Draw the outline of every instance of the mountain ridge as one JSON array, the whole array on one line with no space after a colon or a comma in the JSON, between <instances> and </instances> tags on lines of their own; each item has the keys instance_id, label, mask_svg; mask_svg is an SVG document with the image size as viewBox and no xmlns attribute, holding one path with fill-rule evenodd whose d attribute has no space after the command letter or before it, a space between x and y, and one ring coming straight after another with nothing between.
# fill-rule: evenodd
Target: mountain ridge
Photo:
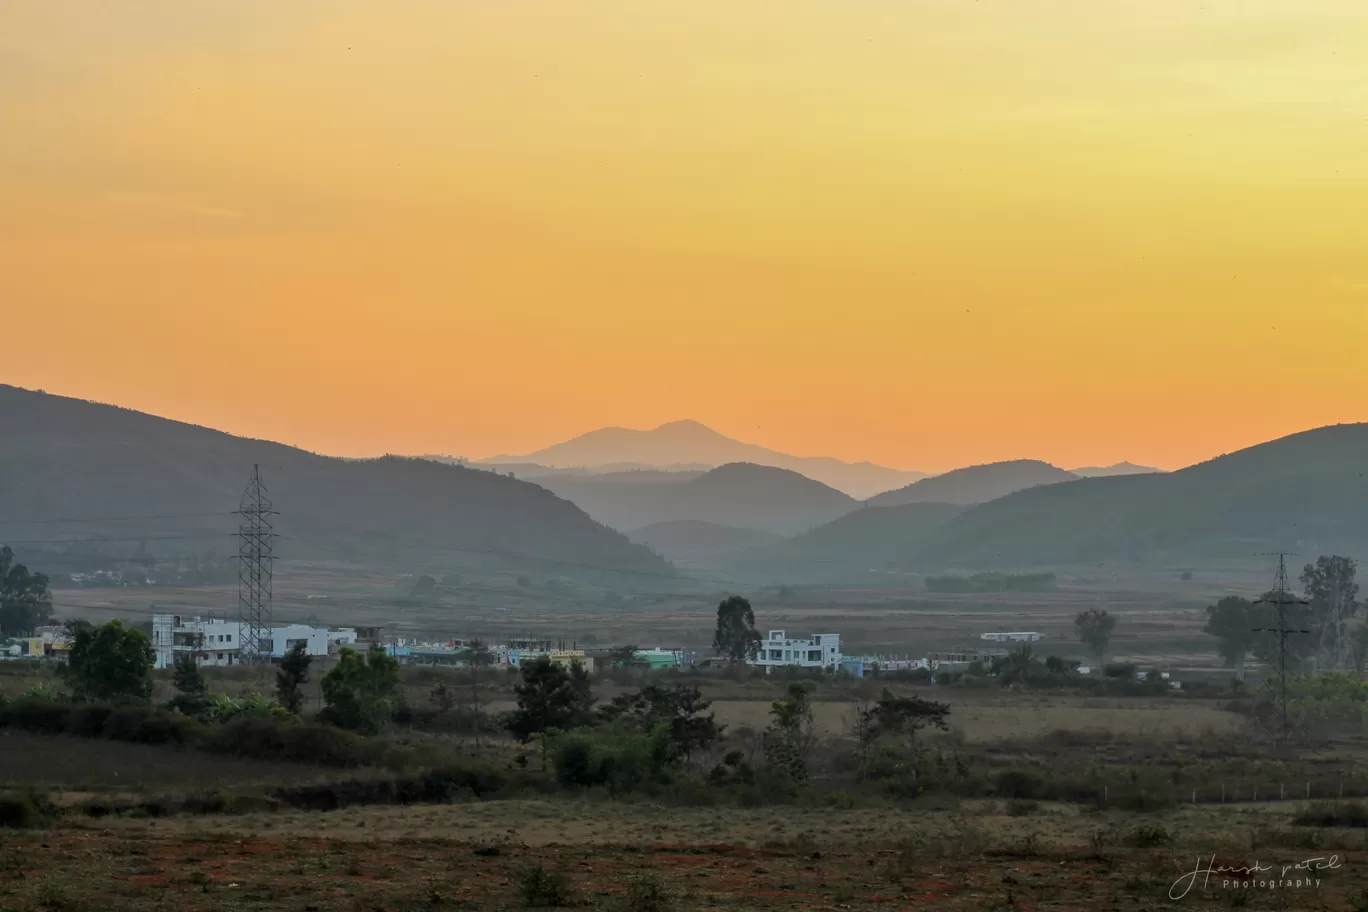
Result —
<instances>
[{"instance_id":1,"label":"mountain ridge","mask_svg":"<svg viewBox=\"0 0 1368 912\"><path fill-rule=\"evenodd\" d=\"M920 480L900 489L879 494L865 501L870 507L885 507L919 503L971 504L988 502L1022 489L1077 479L1077 475L1042 461L1021 459L965 467L940 475Z\"/></svg>"},{"instance_id":2,"label":"mountain ridge","mask_svg":"<svg viewBox=\"0 0 1368 912\"><path fill-rule=\"evenodd\" d=\"M275 442L246 438L121 407L0 385L0 410L7 430L0 440L0 537L15 541L38 540L49 553L65 552L57 539L86 539L71 546L109 553L129 548L111 543L105 516L133 517L149 528L119 526L120 536L169 534L179 544L160 547L198 552L210 545L232 554L236 520L226 515L236 508L253 466L259 464L279 512L280 554L303 559L395 564L408 560L430 563L534 564L539 561L573 567L672 575L671 565L542 487L500 475L403 456L355 461L323 456ZM95 517L57 527L33 525L53 517ZM23 530L45 528L41 536Z\"/></svg>"},{"instance_id":3,"label":"mountain ridge","mask_svg":"<svg viewBox=\"0 0 1368 912\"><path fill-rule=\"evenodd\" d=\"M687 481L625 483L599 478L542 478L537 483L580 506L590 516L611 527L626 532L666 521L695 520L733 528L754 529L784 535L796 534L856 509L860 502L839 491L793 470L747 463L727 463Z\"/></svg>"},{"instance_id":4,"label":"mountain ridge","mask_svg":"<svg viewBox=\"0 0 1368 912\"><path fill-rule=\"evenodd\" d=\"M600 428L521 456L497 456L479 460L477 464L493 466L510 463L534 463L552 469L599 466L626 463L658 468L674 465L707 465L714 468L725 464L750 463L795 471L860 500L925 477L928 473L894 469L868 462L849 463L830 457L800 457L730 438L693 419L681 419L646 430L617 427Z\"/></svg>"}]
</instances>

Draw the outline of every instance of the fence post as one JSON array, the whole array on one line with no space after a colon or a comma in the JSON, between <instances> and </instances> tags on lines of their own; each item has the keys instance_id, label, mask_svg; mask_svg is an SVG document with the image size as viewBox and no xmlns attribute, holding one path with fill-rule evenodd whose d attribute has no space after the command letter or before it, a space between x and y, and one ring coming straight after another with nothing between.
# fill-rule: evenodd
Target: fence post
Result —
<instances>
[{"instance_id":1,"label":"fence post","mask_svg":"<svg viewBox=\"0 0 1368 912\"><path fill-rule=\"evenodd\" d=\"M1341 780L1339 784L1339 798L1341 799L1343 798L1344 788L1343 780Z\"/></svg>"},{"instance_id":2,"label":"fence post","mask_svg":"<svg viewBox=\"0 0 1368 912\"><path fill-rule=\"evenodd\" d=\"M1197 804L1196 791L1195 787L1192 791L1192 802L1195 806L1196 802Z\"/></svg>"},{"instance_id":3,"label":"fence post","mask_svg":"<svg viewBox=\"0 0 1368 912\"><path fill-rule=\"evenodd\" d=\"M1256 802L1258 801L1258 797L1257 786L1254 786L1253 793L1253 801Z\"/></svg>"},{"instance_id":4,"label":"fence post","mask_svg":"<svg viewBox=\"0 0 1368 912\"><path fill-rule=\"evenodd\" d=\"M1309 801L1311 792L1311 785L1308 779L1306 786L1306 797Z\"/></svg>"},{"instance_id":5,"label":"fence post","mask_svg":"<svg viewBox=\"0 0 1368 912\"><path fill-rule=\"evenodd\" d=\"M1285 799L1285 783L1280 783L1280 801Z\"/></svg>"},{"instance_id":6,"label":"fence post","mask_svg":"<svg viewBox=\"0 0 1368 912\"><path fill-rule=\"evenodd\" d=\"M1225 786L1223 781L1221 787L1221 803L1224 804L1225 802Z\"/></svg>"},{"instance_id":7,"label":"fence post","mask_svg":"<svg viewBox=\"0 0 1368 912\"><path fill-rule=\"evenodd\" d=\"M1104 785L1104 804L1108 803L1109 790L1108 786Z\"/></svg>"}]
</instances>

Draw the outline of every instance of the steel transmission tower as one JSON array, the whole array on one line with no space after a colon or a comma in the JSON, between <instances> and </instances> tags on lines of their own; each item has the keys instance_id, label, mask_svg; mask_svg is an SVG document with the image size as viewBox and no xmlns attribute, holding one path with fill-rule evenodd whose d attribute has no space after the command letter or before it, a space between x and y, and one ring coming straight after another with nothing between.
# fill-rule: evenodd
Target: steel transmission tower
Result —
<instances>
[{"instance_id":1,"label":"steel transmission tower","mask_svg":"<svg viewBox=\"0 0 1368 912\"><path fill-rule=\"evenodd\" d=\"M255 465L251 477L242 497L237 513L241 518L239 529L239 624L240 662L255 662L267 660L270 654L273 553L274 534L271 517L275 515L262 480L259 465Z\"/></svg>"},{"instance_id":2,"label":"steel transmission tower","mask_svg":"<svg viewBox=\"0 0 1368 912\"><path fill-rule=\"evenodd\" d=\"M1281 719L1280 741L1286 741L1289 735L1287 711L1286 662L1286 648L1288 635L1297 634L1310 634L1311 630L1299 629L1289 629L1286 625L1286 607L1293 605L1309 605L1308 601L1296 598L1289 590L1285 562L1286 553L1279 553L1279 567L1273 590L1264 598L1255 601L1254 604L1271 604L1275 606L1278 627L1274 628L1253 628L1254 632L1264 632L1277 634L1279 642L1279 664Z\"/></svg>"}]
</instances>

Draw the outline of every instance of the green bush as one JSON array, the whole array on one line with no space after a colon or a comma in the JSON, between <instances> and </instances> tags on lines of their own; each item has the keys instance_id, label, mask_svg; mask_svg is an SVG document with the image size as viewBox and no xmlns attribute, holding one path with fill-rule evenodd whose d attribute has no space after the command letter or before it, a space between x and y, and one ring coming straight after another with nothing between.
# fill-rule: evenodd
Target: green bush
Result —
<instances>
[{"instance_id":1,"label":"green bush","mask_svg":"<svg viewBox=\"0 0 1368 912\"><path fill-rule=\"evenodd\" d=\"M55 810L45 798L31 791L0 794L0 828L30 829L44 826Z\"/></svg>"},{"instance_id":2,"label":"green bush","mask_svg":"<svg viewBox=\"0 0 1368 912\"><path fill-rule=\"evenodd\" d=\"M1019 770L1004 770L995 777L994 788L998 797L1012 799L1032 799L1045 797L1046 785L1042 777L1035 772Z\"/></svg>"},{"instance_id":3,"label":"green bush","mask_svg":"<svg viewBox=\"0 0 1368 912\"><path fill-rule=\"evenodd\" d=\"M612 725L581 729L554 737L550 748L558 784L569 787L605 786L615 793L632 791L652 782L667 782L676 758L666 725L657 726L650 734L643 734Z\"/></svg>"},{"instance_id":4,"label":"green bush","mask_svg":"<svg viewBox=\"0 0 1368 912\"><path fill-rule=\"evenodd\" d=\"M0 727L11 727L30 732L42 734L60 734L65 732L71 705L48 698L30 696L26 695L16 699L0 708Z\"/></svg>"},{"instance_id":5,"label":"green bush","mask_svg":"<svg viewBox=\"0 0 1368 912\"><path fill-rule=\"evenodd\" d=\"M1368 828L1368 807L1359 802L1320 802L1308 806L1296 815L1293 822L1298 826Z\"/></svg>"},{"instance_id":6,"label":"green bush","mask_svg":"<svg viewBox=\"0 0 1368 912\"><path fill-rule=\"evenodd\" d=\"M672 897L661 881L656 875L649 873L630 880L621 900L622 912L667 912L671 905Z\"/></svg>"},{"instance_id":7,"label":"green bush","mask_svg":"<svg viewBox=\"0 0 1368 912\"><path fill-rule=\"evenodd\" d=\"M562 872L547 869L540 865L533 865L522 870L518 875L517 879L523 906L530 908L558 908L572 905L574 899L572 886L568 877Z\"/></svg>"}]
</instances>

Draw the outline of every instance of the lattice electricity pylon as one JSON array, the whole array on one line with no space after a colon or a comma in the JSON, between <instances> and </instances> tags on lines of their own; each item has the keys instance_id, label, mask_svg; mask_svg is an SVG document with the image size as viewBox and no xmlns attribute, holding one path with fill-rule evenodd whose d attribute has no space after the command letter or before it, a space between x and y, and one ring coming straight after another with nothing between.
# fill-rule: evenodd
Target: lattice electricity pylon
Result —
<instances>
[{"instance_id":1,"label":"lattice electricity pylon","mask_svg":"<svg viewBox=\"0 0 1368 912\"><path fill-rule=\"evenodd\" d=\"M1254 604L1275 604L1278 622L1278 628L1252 628L1253 632L1265 632L1279 634L1279 644L1280 697L1282 725L1280 740L1285 742L1289 734L1287 713L1286 662L1286 644L1288 636L1294 634L1311 634L1313 631L1302 629L1290 629L1286 627L1285 608L1291 604L1310 605L1309 601L1293 597L1289 591L1285 563L1286 553L1278 553L1279 567L1274 588L1270 594L1274 597L1256 600Z\"/></svg>"},{"instance_id":2,"label":"lattice electricity pylon","mask_svg":"<svg viewBox=\"0 0 1368 912\"><path fill-rule=\"evenodd\" d=\"M273 554L273 530L271 517L275 515L262 480L259 465L254 465L253 472L240 502L239 551L239 627L240 661L248 663L268 660L270 655Z\"/></svg>"}]
</instances>

